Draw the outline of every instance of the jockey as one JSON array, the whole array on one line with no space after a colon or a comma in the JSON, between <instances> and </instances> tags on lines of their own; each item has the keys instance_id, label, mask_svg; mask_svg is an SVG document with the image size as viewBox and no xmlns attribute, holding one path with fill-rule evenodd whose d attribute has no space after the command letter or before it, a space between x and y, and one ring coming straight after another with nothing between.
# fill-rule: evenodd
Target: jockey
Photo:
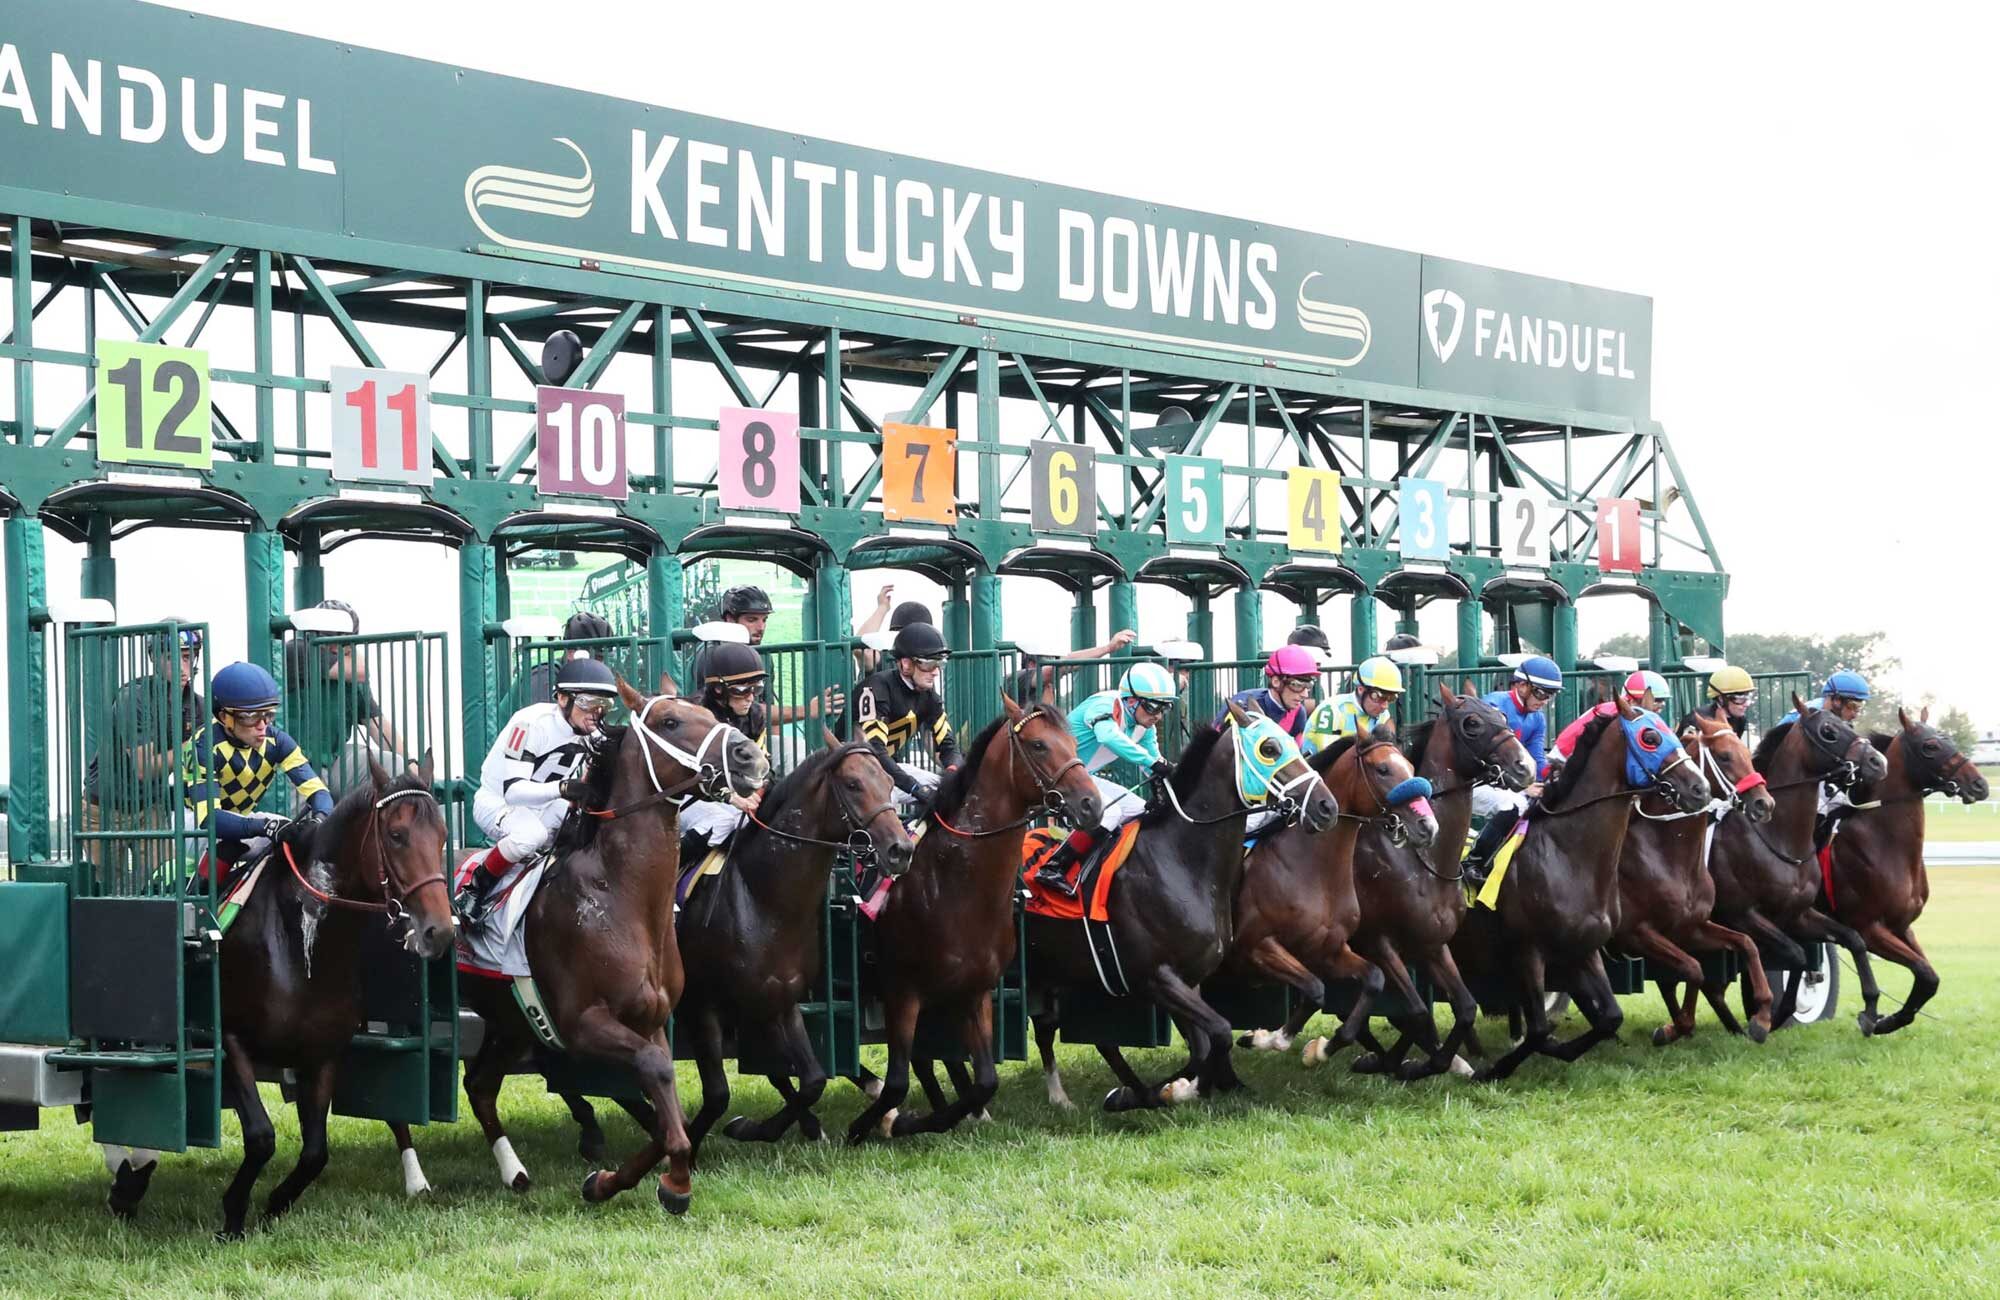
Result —
<instances>
[{"instance_id":1,"label":"jockey","mask_svg":"<svg viewBox=\"0 0 2000 1300\"><path fill-rule=\"evenodd\" d=\"M1374 656L1362 662L1354 672L1354 690L1330 698L1316 707L1307 722L1301 748L1307 753L1317 752L1339 739L1368 735L1377 721L1387 713L1404 689L1400 671L1391 660L1383 656Z\"/></svg>"},{"instance_id":2,"label":"jockey","mask_svg":"<svg viewBox=\"0 0 2000 1300\"><path fill-rule=\"evenodd\" d=\"M1492 784L1475 785L1471 792L1472 812L1487 819L1467 860L1467 869L1476 874L1490 858L1521 816L1542 792L1546 766L1547 721L1542 710L1562 687L1562 671L1551 659L1539 655L1526 658L1514 671L1511 689L1492 692L1484 697L1485 702L1498 708L1526 750L1538 779L1522 791L1509 791Z\"/></svg>"},{"instance_id":3,"label":"jockey","mask_svg":"<svg viewBox=\"0 0 2000 1300\"><path fill-rule=\"evenodd\" d=\"M1080 760L1092 774L1118 760L1133 763L1155 780L1166 780L1173 768L1161 757L1156 728L1176 704L1177 692L1173 676L1162 666L1144 661L1128 668L1118 687L1091 695L1067 716ZM1067 874L1077 861L1108 834L1145 810L1145 802L1129 789L1094 776L1104 811L1097 827L1076 829L1044 862L1035 875L1036 882L1070 898L1078 891Z\"/></svg>"},{"instance_id":4,"label":"jockey","mask_svg":"<svg viewBox=\"0 0 2000 1300\"><path fill-rule=\"evenodd\" d=\"M720 721L735 727L762 749L768 745L769 708L761 701L768 674L758 653L747 644L724 642L713 644L704 658L706 672L698 702ZM746 798L730 792L725 800L693 800L680 812L682 866L697 864L709 849L726 842L761 803L762 790Z\"/></svg>"},{"instance_id":5,"label":"jockey","mask_svg":"<svg viewBox=\"0 0 2000 1300\"><path fill-rule=\"evenodd\" d=\"M1332 653L1329 638L1322 628L1314 624L1302 624L1295 627L1286 639L1288 644L1304 646L1310 650L1318 651L1323 661L1332 663Z\"/></svg>"},{"instance_id":6,"label":"jockey","mask_svg":"<svg viewBox=\"0 0 2000 1300\"><path fill-rule=\"evenodd\" d=\"M494 845L474 866L453 897L454 912L476 919L495 883L544 851L573 804L585 795L574 775L591 752L591 742L617 690L615 675L603 662L587 657L563 660L552 700L528 705L508 719L481 766L480 785L473 800L473 819Z\"/></svg>"},{"instance_id":7,"label":"jockey","mask_svg":"<svg viewBox=\"0 0 2000 1300\"><path fill-rule=\"evenodd\" d=\"M1308 647L1288 643L1270 654L1264 668L1265 688L1241 692L1232 697L1232 702L1247 710L1259 709L1297 742L1304 736L1307 712L1306 706L1320 671L1319 661ZM1214 719L1218 728L1228 719L1226 709Z\"/></svg>"},{"instance_id":8,"label":"jockey","mask_svg":"<svg viewBox=\"0 0 2000 1300\"><path fill-rule=\"evenodd\" d=\"M1848 670L1841 670L1830 675L1823 686L1821 702L1815 707L1831 709L1843 722L1854 723L1871 693L1869 683L1861 674ZM1798 710L1790 710L1779 721L1779 725L1798 720Z\"/></svg>"},{"instance_id":9,"label":"jockey","mask_svg":"<svg viewBox=\"0 0 2000 1300\"><path fill-rule=\"evenodd\" d=\"M1747 713L1754 696L1755 684L1749 673L1740 667L1726 665L1712 673L1707 685L1709 703L1694 712L1713 721L1726 721L1739 739L1744 737L1748 727Z\"/></svg>"},{"instance_id":10,"label":"jockey","mask_svg":"<svg viewBox=\"0 0 2000 1300\"><path fill-rule=\"evenodd\" d=\"M305 828L315 824L334 811L331 796L294 740L274 726L280 695L278 684L268 671L249 662L236 662L215 673L211 686L213 722L189 740L183 750L186 802L198 827L214 826L218 859L231 864L247 861L289 825ZM256 806L281 771L307 806L295 818L255 810Z\"/></svg>"},{"instance_id":11,"label":"jockey","mask_svg":"<svg viewBox=\"0 0 2000 1300\"><path fill-rule=\"evenodd\" d=\"M1651 670L1639 670L1630 674L1622 684L1621 691L1623 698L1650 712L1660 712L1664 701L1670 698L1670 690L1664 678ZM1556 738L1549 760L1552 773L1572 756L1577 739L1594 718L1606 716L1619 711L1618 701L1603 702L1579 714Z\"/></svg>"},{"instance_id":12,"label":"jockey","mask_svg":"<svg viewBox=\"0 0 2000 1300\"><path fill-rule=\"evenodd\" d=\"M863 679L854 695L853 716L856 733L878 751L897 786L899 806L917 805L936 789L940 774L910 768L895 759L923 731L930 735L937 764L945 770L958 766L962 758L938 686L941 668L950 654L942 634L928 621L907 623L897 634L891 650L892 661Z\"/></svg>"}]
</instances>

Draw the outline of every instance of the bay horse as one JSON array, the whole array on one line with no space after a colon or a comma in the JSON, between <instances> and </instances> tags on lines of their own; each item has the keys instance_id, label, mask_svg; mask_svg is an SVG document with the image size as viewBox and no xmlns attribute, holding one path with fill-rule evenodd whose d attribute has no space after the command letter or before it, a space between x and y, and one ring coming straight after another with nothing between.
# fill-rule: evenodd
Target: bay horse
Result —
<instances>
[{"instance_id":1,"label":"bay horse","mask_svg":"<svg viewBox=\"0 0 2000 1300\"><path fill-rule=\"evenodd\" d=\"M1813 851L1821 784L1843 789L1884 780L1888 759L1847 723L1826 710L1808 710L1797 693L1792 694L1797 720L1780 723L1761 737L1753 760L1776 804L1771 822L1757 825L1742 818L1723 819L1710 849L1710 871L1716 885L1715 920L1750 935L1792 969L1771 1016L1774 1025L1784 1025L1793 1012L1807 959L1800 941L1838 941L1853 957L1865 1000L1860 1022L1866 1033L1875 1024L1879 993L1862 936L1816 908L1822 875Z\"/></svg>"},{"instance_id":2,"label":"bay horse","mask_svg":"<svg viewBox=\"0 0 2000 1300\"><path fill-rule=\"evenodd\" d=\"M224 1096L240 1118L244 1157L223 1196L223 1240L242 1239L255 1183L277 1149L274 1126L257 1088L259 1066L293 1070L302 1148L296 1166L265 1201L266 1222L285 1214L328 1164L327 1122L341 1056L363 1024L363 986L360 959L364 928L388 920L407 952L432 960L450 949L454 928L445 873L446 823L433 794L431 757L426 753L414 774L395 776L371 762L369 781L350 790L322 824L281 831L260 879L223 936L219 954ZM128 1161L119 1172L110 1198L113 1211L126 1218L135 1213L155 1163L135 1171Z\"/></svg>"},{"instance_id":3,"label":"bay horse","mask_svg":"<svg viewBox=\"0 0 2000 1300\"><path fill-rule=\"evenodd\" d=\"M1438 821L1427 798L1432 789L1398 747L1393 725L1385 720L1364 737L1338 740L1309 759L1341 809L1333 829L1323 835L1293 823L1259 839L1246 858L1236 899L1233 936L1221 970L1241 978L1269 980L1290 986L1299 993L1299 1006L1280 1031L1256 1031L1240 1038L1237 1045L1285 1052L1305 1021L1326 1002L1326 979L1361 980L1362 991L1333 1041L1320 1044L1320 1060L1353 1043L1367 1023L1370 1003L1383 987L1385 973L1349 946L1361 916L1354 871L1356 842L1363 829L1378 828L1393 842L1410 844L1421 854L1438 838ZM1406 995L1415 1002L1417 995L1412 985Z\"/></svg>"},{"instance_id":4,"label":"bay horse","mask_svg":"<svg viewBox=\"0 0 2000 1300\"><path fill-rule=\"evenodd\" d=\"M692 1149L679 1101L666 1023L686 983L673 922L680 804L696 790L710 797L753 794L768 776L768 758L750 739L662 683L668 693L644 699L620 675L617 689L632 718L628 726L604 728L606 750L589 764L589 810L571 815L556 836L554 860L522 919L527 960L551 1026L567 1054L633 1070L649 1104L630 1108L648 1127L649 1143L616 1170L594 1170L583 1179L582 1198L594 1204L631 1188L665 1158L656 1193L664 1209L679 1215L690 1206ZM476 978L462 981L463 1000L483 1019L486 1035L465 1073L465 1093L495 1156L504 1184L523 1192L530 1183L498 1118L497 1099L506 1075L533 1055L537 1041L508 981Z\"/></svg>"},{"instance_id":5,"label":"bay horse","mask_svg":"<svg viewBox=\"0 0 2000 1300\"><path fill-rule=\"evenodd\" d=\"M1682 810L1694 811L1708 804L1708 786L1673 732L1659 716L1621 700L1617 712L1595 718L1580 735L1572 758L1545 790L1498 895L1498 910L1471 908L1451 946L1463 969L1511 980L1514 1006L1524 1017L1523 1040L1475 1076L1483 1081L1507 1078L1530 1056L1539 1053L1569 1062L1616 1033L1624 1017L1604 967L1601 949L1615 931L1618 905L1617 862L1636 793L1650 787L1665 787ZM1569 992L1590 1023L1587 1031L1565 1042L1554 1042L1545 999L1550 986Z\"/></svg>"},{"instance_id":6,"label":"bay horse","mask_svg":"<svg viewBox=\"0 0 2000 1300\"><path fill-rule=\"evenodd\" d=\"M1702 812L1688 813L1667 806L1663 793L1650 790L1637 804L1618 861L1619 923L1611 947L1679 972L1657 981L1670 1021L1656 1029L1652 1040L1657 1047L1694 1034L1696 993L1707 998L1725 1028L1761 1044L1771 1029L1772 994L1754 939L1712 920L1716 889L1707 867L1707 846L1718 816L1738 815L1757 825L1770 822L1776 806L1747 746L1726 722L1694 713L1686 719L1680 739L1709 783L1712 803ZM1740 955L1750 987L1745 1024L1739 1024L1724 1000L1726 985L1706 979L1701 961L1692 953L1728 951ZM1687 986L1685 998L1677 1004L1674 994L1683 981Z\"/></svg>"},{"instance_id":7,"label":"bay horse","mask_svg":"<svg viewBox=\"0 0 2000 1300\"><path fill-rule=\"evenodd\" d=\"M1186 746L1158 802L1141 816L1131 854L1114 879L1107 904L1117 960L1131 993L1167 1010L1184 1036L1194 1067L1194 1084L1184 1093L1180 1075L1158 1089L1143 1082L1114 1044L1094 1044L1121 1082L1104 1100L1108 1111L1161 1106L1197 1093L1207 1095L1241 1086L1229 1059L1231 1025L1201 998L1197 986L1217 970L1231 945L1236 900L1244 872L1245 818L1270 802L1314 832L1331 825L1340 809L1319 772L1309 765L1290 736L1263 714L1250 714L1231 701L1227 709L1230 726L1203 728ZM1027 915L1028 966L1037 984L1086 987L1101 980L1083 923ZM1059 995L1033 1019L1051 1101L1065 1101L1053 1051L1062 1018Z\"/></svg>"},{"instance_id":8,"label":"bay horse","mask_svg":"<svg viewBox=\"0 0 2000 1300\"><path fill-rule=\"evenodd\" d=\"M1025 709L1003 694L1004 712L966 747L967 760L942 778L908 872L890 891L874 925L879 951L878 980L890 1060L878 1091L849 1127L848 1140L946 1130L983 1111L999 1087L993 1051L992 1002L1002 974L1016 956L1015 899L1027 823L1037 811L1053 811L1072 826L1096 826L1102 808L1094 783L1084 771L1065 717L1044 703ZM908 1092L913 1043L920 1012L932 1007L956 1019L971 1062L970 1084L955 1100L921 1115L896 1113Z\"/></svg>"},{"instance_id":9,"label":"bay horse","mask_svg":"<svg viewBox=\"0 0 2000 1300\"><path fill-rule=\"evenodd\" d=\"M1990 794L1988 781L1946 736L1927 725L1927 713L1914 722L1899 709L1897 734L1871 736L1871 744L1886 757L1886 773L1878 780L1862 784L1853 791L1854 807L1843 818L1831 843L1829 908L1839 920L1859 933L1873 954L1909 968L1914 978L1910 999L1899 1009L1862 1026L1864 1031L1880 1036L1906 1027L1938 990L1939 979L1910 929L1927 902L1929 891L1922 850L1925 826L1924 798L1938 792L1970 804L1985 800Z\"/></svg>"}]
</instances>

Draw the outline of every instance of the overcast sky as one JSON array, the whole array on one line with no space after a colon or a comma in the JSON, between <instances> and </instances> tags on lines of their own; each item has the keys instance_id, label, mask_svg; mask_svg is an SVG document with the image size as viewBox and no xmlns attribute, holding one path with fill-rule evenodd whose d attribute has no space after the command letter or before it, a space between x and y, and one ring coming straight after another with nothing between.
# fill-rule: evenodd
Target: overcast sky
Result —
<instances>
[{"instance_id":1,"label":"overcast sky","mask_svg":"<svg viewBox=\"0 0 2000 1300\"><path fill-rule=\"evenodd\" d=\"M1978 8L1861 10L1676 6L1653 17L1606 6L1438 9L1356 17L1344 7L1174 6L899 6L428 5L367 0L313 8L230 0L181 7L848 142L1645 294L1655 301L1653 399L1732 576L1731 631L1887 631L1905 666L1899 686L1966 706L1984 730L2000 727L1990 596L1999 464L1990 376L1995 343L1993 19ZM184 565L121 549L128 618L161 612ZM1585 614L1582 642L1644 625L1623 601ZM434 547L411 573L449 595L455 566ZM397 626L402 610L385 594L372 627ZM356 547L342 563L381 564ZM236 542L204 540L226 559Z\"/></svg>"}]
</instances>

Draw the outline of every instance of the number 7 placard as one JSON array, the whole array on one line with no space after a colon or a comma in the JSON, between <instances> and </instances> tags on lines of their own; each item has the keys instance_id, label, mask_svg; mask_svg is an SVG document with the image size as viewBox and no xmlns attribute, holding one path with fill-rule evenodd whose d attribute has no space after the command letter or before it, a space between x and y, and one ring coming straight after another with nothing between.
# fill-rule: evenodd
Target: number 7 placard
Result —
<instances>
[{"instance_id":1,"label":"number 7 placard","mask_svg":"<svg viewBox=\"0 0 2000 1300\"><path fill-rule=\"evenodd\" d=\"M950 524L955 522L956 430L891 423L882 425L882 464L881 487L885 521L911 521Z\"/></svg>"},{"instance_id":2,"label":"number 7 placard","mask_svg":"<svg viewBox=\"0 0 2000 1300\"><path fill-rule=\"evenodd\" d=\"M427 487L433 480L428 376L420 373L333 366L329 372L333 410L332 473L338 480L406 483Z\"/></svg>"}]
</instances>

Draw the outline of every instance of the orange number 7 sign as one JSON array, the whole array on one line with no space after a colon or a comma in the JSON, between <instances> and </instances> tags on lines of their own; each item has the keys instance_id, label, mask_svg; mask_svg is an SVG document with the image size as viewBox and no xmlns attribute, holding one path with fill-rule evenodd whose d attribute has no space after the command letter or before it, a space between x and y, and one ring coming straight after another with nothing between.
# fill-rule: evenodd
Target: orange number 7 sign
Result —
<instances>
[{"instance_id":1,"label":"orange number 7 sign","mask_svg":"<svg viewBox=\"0 0 2000 1300\"><path fill-rule=\"evenodd\" d=\"M884 518L889 521L914 521L947 524L955 523L955 430L890 423L883 425L881 486Z\"/></svg>"}]
</instances>

